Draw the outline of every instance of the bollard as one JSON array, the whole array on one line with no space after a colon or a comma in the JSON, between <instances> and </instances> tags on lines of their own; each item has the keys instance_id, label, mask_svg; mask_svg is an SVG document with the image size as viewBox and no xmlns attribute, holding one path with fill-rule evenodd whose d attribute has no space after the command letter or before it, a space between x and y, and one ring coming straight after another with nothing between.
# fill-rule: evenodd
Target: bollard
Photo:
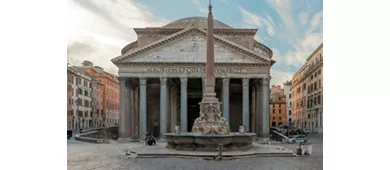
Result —
<instances>
[{"instance_id":1,"label":"bollard","mask_svg":"<svg viewBox=\"0 0 390 170\"><path fill-rule=\"evenodd\" d=\"M219 145L218 143L218 150L217 148L218 152L218 155L216 159L217 160L222 160L222 146L224 146L220 143Z\"/></svg>"},{"instance_id":2,"label":"bollard","mask_svg":"<svg viewBox=\"0 0 390 170\"><path fill-rule=\"evenodd\" d=\"M312 145L313 144L310 143L306 144L306 153L307 155L311 155L312 153Z\"/></svg>"}]
</instances>

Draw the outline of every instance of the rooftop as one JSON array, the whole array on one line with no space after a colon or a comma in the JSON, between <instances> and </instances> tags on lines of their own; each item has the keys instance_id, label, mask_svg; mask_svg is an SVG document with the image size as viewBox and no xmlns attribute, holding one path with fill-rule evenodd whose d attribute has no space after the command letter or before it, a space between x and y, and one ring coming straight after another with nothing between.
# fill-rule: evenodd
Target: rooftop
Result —
<instances>
[{"instance_id":1,"label":"rooftop","mask_svg":"<svg viewBox=\"0 0 390 170\"><path fill-rule=\"evenodd\" d=\"M165 28L185 28L194 26L202 29L207 29L207 18L205 17L186 17L188 18L183 18L172 22L162 27ZM220 21L214 19L214 28L217 29L235 29Z\"/></svg>"}]
</instances>

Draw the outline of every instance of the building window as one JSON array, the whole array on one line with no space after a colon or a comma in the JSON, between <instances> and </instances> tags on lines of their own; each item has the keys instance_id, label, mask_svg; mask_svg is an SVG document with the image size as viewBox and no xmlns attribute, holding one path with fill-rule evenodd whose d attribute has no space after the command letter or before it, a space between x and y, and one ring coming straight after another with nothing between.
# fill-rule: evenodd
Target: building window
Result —
<instances>
[{"instance_id":1,"label":"building window","mask_svg":"<svg viewBox=\"0 0 390 170\"><path fill-rule=\"evenodd\" d=\"M313 79L313 75L311 75L311 81Z\"/></svg>"},{"instance_id":2,"label":"building window","mask_svg":"<svg viewBox=\"0 0 390 170\"><path fill-rule=\"evenodd\" d=\"M275 108L275 104L272 104L272 107Z\"/></svg>"},{"instance_id":3,"label":"building window","mask_svg":"<svg viewBox=\"0 0 390 170\"><path fill-rule=\"evenodd\" d=\"M86 100L84 100L84 106L89 107L89 102Z\"/></svg>"},{"instance_id":4,"label":"building window","mask_svg":"<svg viewBox=\"0 0 390 170\"><path fill-rule=\"evenodd\" d=\"M273 120L275 120L275 117L273 115Z\"/></svg>"},{"instance_id":5,"label":"building window","mask_svg":"<svg viewBox=\"0 0 390 170\"><path fill-rule=\"evenodd\" d=\"M81 84L81 79L79 78L76 79L76 83L77 85Z\"/></svg>"},{"instance_id":6,"label":"building window","mask_svg":"<svg viewBox=\"0 0 390 170\"><path fill-rule=\"evenodd\" d=\"M90 96L88 94L88 91L84 91L84 95L86 96Z\"/></svg>"},{"instance_id":7,"label":"building window","mask_svg":"<svg viewBox=\"0 0 390 170\"><path fill-rule=\"evenodd\" d=\"M291 97L291 92L289 95L289 100Z\"/></svg>"},{"instance_id":8,"label":"building window","mask_svg":"<svg viewBox=\"0 0 390 170\"><path fill-rule=\"evenodd\" d=\"M279 104L279 108L281 108L281 104Z\"/></svg>"},{"instance_id":9,"label":"building window","mask_svg":"<svg viewBox=\"0 0 390 170\"><path fill-rule=\"evenodd\" d=\"M81 95L83 94L83 90L82 89L78 89L78 94L82 94Z\"/></svg>"},{"instance_id":10,"label":"building window","mask_svg":"<svg viewBox=\"0 0 390 170\"><path fill-rule=\"evenodd\" d=\"M311 118L311 114L309 112L308 117L309 120Z\"/></svg>"},{"instance_id":11,"label":"building window","mask_svg":"<svg viewBox=\"0 0 390 170\"><path fill-rule=\"evenodd\" d=\"M84 113L84 117L88 117L88 111L85 111Z\"/></svg>"},{"instance_id":12,"label":"building window","mask_svg":"<svg viewBox=\"0 0 390 170\"><path fill-rule=\"evenodd\" d=\"M279 116L279 120L282 120L281 116Z\"/></svg>"},{"instance_id":13,"label":"building window","mask_svg":"<svg viewBox=\"0 0 390 170\"><path fill-rule=\"evenodd\" d=\"M318 75L322 74L321 73L321 69L319 70L318 71Z\"/></svg>"},{"instance_id":14,"label":"building window","mask_svg":"<svg viewBox=\"0 0 390 170\"><path fill-rule=\"evenodd\" d=\"M68 98L68 105L71 105L72 103L72 99L70 98Z\"/></svg>"},{"instance_id":15,"label":"building window","mask_svg":"<svg viewBox=\"0 0 390 170\"><path fill-rule=\"evenodd\" d=\"M318 104L321 104L321 96L318 96L317 98Z\"/></svg>"},{"instance_id":16,"label":"building window","mask_svg":"<svg viewBox=\"0 0 390 170\"><path fill-rule=\"evenodd\" d=\"M317 88L317 82L315 82L314 85L314 90L318 89Z\"/></svg>"},{"instance_id":17,"label":"building window","mask_svg":"<svg viewBox=\"0 0 390 170\"><path fill-rule=\"evenodd\" d=\"M71 104L73 105L74 104L74 100L72 98L71 100Z\"/></svg>"},{"instance_id":18,"label":"building window","mask_svg":"<svg viewBox=\"0 0 390 170\"><path fill-rule=\"evenodd\" d=\"M321 88L321 78L318 83L319 84L319 88Z\"/></svg>"},{"instance_id":19,"label":"building window","mask_svg":"<svg viewBox=\"0 0 390 170\"><path fill-rule=\"evenodd\" d=\"M275 114L275 110L273 108L272 113Z\"/></svg>"},{"instance_id":20,"label":"building window","mask_svg":"<svg viewBox=\"0 0 390 170\"><path fill-rule=\"evenodd\" d=\"M289 111L289 115L291 115L292 114L290 109Z\"/></svg>"},{"instance_id":21,"label":"building window","mask_svg":"<svg viewBox=\"0 0 390 170\"><path fill-rule=\"evenodd\" d=\"M279 114L282 114L282 112L280 108L279 110Z\"/></svg>"}]
</instances>

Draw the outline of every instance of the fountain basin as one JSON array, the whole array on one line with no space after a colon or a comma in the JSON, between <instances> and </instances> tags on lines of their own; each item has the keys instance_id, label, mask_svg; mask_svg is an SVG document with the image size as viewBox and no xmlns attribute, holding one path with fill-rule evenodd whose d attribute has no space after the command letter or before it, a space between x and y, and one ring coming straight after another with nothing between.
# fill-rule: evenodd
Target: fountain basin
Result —
<instances>
[{"instance_id":1,"label":"fountain basin","mask_svg":"<svg viewBox=\"0 0 390 170\"><path fill-rule=\"evenodd\" d=\"M167 143L167 148L171 148L177 150L205 151L216 151L219 144L222 144L224 151L239 150L247 150L251 148L253 139L256 135L255 133L231 133L224 135L207 135L196 133L192 133L188 132L186 133L182 133L178 134L174 133L164 133L164 136Z\"/></svg>"}]
</instances>

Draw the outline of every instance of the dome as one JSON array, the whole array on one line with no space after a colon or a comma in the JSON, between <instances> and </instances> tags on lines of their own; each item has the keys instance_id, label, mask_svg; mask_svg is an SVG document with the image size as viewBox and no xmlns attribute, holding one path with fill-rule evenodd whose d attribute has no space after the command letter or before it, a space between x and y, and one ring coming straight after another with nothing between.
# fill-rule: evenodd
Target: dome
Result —
<instances>
[{"instance_id":1,"label":"dome","mask_svg":"<svg viewBox=\"0 0 390 170\"><path fill-rule=\"evenodd\" d=\"M190 17L186 18L183 18L172 22L162 27L165 28L185 28L193 26L195 26L202 29L206 29L207 27L207 18L203 17ZM214 28L217 29L231 29L233 28L224 23L214 19Z\"/></svg>"}]
</instances>

